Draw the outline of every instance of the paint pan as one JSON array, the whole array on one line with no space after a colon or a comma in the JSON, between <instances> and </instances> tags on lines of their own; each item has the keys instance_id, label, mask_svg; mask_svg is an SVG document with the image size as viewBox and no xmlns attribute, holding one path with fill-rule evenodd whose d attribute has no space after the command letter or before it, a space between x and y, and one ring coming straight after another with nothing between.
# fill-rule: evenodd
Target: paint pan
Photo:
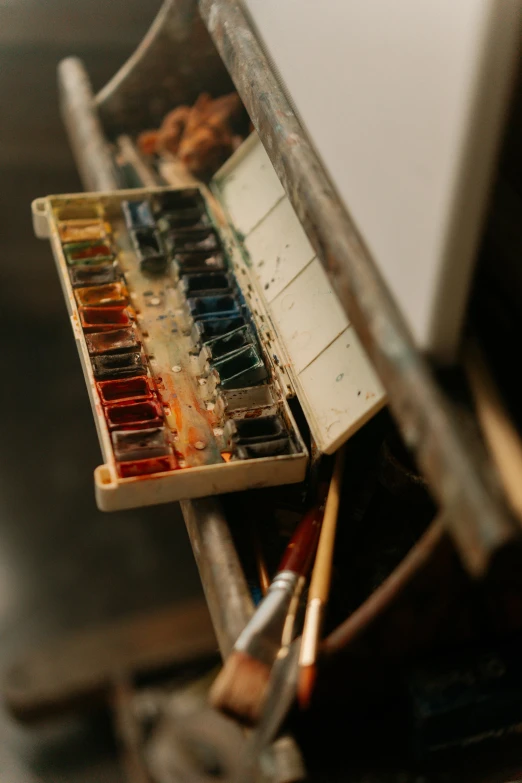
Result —
<instances>
[{"instance_id":1,"label":"paint pan","mask_svg":"<svg viewBox=\"0 0 522 783\"><path fill-rule=\"evenodd\" d=\"M84 219L71 220L59 222L58 227L59 234L62 244L104 240L111 231L111 226L102 220Z\"/></svg>"},{"instance_id":2,"label":"paint pan","mask_svg":"<svg viewBox=\"0 0 522 783\"><path fill-rule=\"evenodd\" d=\"M157 457L171 456L171 452L165 428L151 428L142 430L119 430L113 431L111 435L116 459L120 462L135 461Z\"/></svg>"},{"instance_id":3,"label":"paint pan","mask_svg":"<svg viewBox=\"0 0 522 783\"><path fill-rule=\"evenodd\" d=\"M277 439L286 434L286 428L282 419L279 415L261 416L261 417L236 420L231 420L225 425L224 434L225 441L228 443L245 443L260 442Z\"/></svg>"},{"instance_id":4,"label":"paint pan","mask_svg":"<svg viewBox=\"0 0 522 783\"><path fill-rule=\"evenodd\" d=\"M262 359L255 348L250 345L235 352L221 359L211 363L211 367L219 374L220 384L223 388L239 388L253 385L263 382L268 377L268 373Z\"/></svg>"},{"instance_id":5,"label":"paint pan","mask_svg":"<svg viewBox=\"0 0 522 783\"><path fill-rule=\"evenodd\" d=\"M276 456L291 453L292 444L284 423L281 417L277 415L268 415L251 418L231 419L226 422L223 433L224 440L232 455L239 459L253 459Z\"/></svg>"},{"instance_id":6,"label":"paint pan","mask_svg":"<svg viewBox=\"0 0 522 783\"><path fill-rule=\"evenodd\" d=\"M214 406L214 412L216 416L222 423L228 419L255 418L262 416L273 415L277 414L279 409L279 402L271 386L267 384L239 389L219 389Z\"/></svg>"},{"instance_id":7,"label":"paint pan","mask_svg":"<svg viewBox=\"0 0 522 783\"><path fill-rule=\"evenodd\" d=\"M226 271L226 265L224 257L221 253L212 254L202 253L178 253L174 255L173 265L176 277L181 277L187 274Z\"/></svg>"},{"instance_id":8,"label":"paint pan","mask_svg":"<svg viewBox=\"0 0 522 783\"><path fill-rule=\"evenodd\" d=\"M121 205L126 225L128 229L150 228L154 228L155 222L152 212L151 205L147 199L142 201L123 201Z\"/></svg>"},{"instance_id":9,"label":"paint pan","mask_svg":"<svg viewBox=\"0 0 522 783\"><path fill-rule=\"evenodd\" d=\"M126 288L123 284L118 282L100 286L94 286L83 288L77 288L75 291L75 297L79 306L90 307L125 306L128 302L128 292Z\"/></svg>"},{"instance_id":10,"label":"paint pan","mask_svg":"<svg viewBox=\"0 0 522 783\"><path fill-rule=\"evenodd\" d=\"M261 385L251 387L228 390L223 389L219 391L216 407L223 410L229 416L233 416L250 411L257 413L260 409L267 408L271 408L278 403L271 385Z\"/></svg>"},{"instance_id":11,"label":"paint pan","mask_svg":"<svg viewBox=\"0 0 522 783\"><path fill-rule=\"evenodd\" d=\"M230 316L226 315L203 321L196 321L192 331L192 339L197 344L201 342L205 343L215 337L224 335L238 328L246 323L245 319L242 315Z\"/></svg>"},{"instance_id":12,"label":"paint pan","mask_svg":"<svg viewBox=\"0 0 522 783\"><path fill-rule=\"evenodd\" d=\"M117 354L106 354L92 357L91 361L95 378L98 380L105 380L122 378L146 374L146 367L142 364L141 351L132 352Z\"/></svg>"},{"instance_id":13,"label":"paint pan","mask_svg":"<svg viewBox=\"0 0 522 783\"><path fill-rule=\"evenodd\" d=\"M166 270L167 258L159 234L155 229L144 228L133 230L131 233L133 244L140 266L142 272L150 274L161 274Z\"/></svg>"},{"instance_id":14,"label":"paint pan","mask_svg":"<svg viewBox=\"0 0 522 783\"><path fill-rule=\"evenodd\" d=\"M219 295L232 292L235 287L235 282L230 274L217 272L212 273L187 274L181 280L179 284L179 289L182 295L190 298L193 297Z\"/></svg>"},{"instance_id":15,"label":"paint pan","mask_svg":"<svg viewBox=\"0 0 522 783\"><path fill-rule=\"evenodd\" d=\"M81 325L85 332L91 332L108 331L113 330L119 327L131 327L132 321L125 307L80 307L79 310Z\"/></svg>"},{"instance_id":16,"label":"paint pan","mask_svg":"<svg viewBox=\"0 0 522 783\"><path fill-rule=\"evenodd\" d=\"M76 200L76 203L62 206L55 210L55 214L56 218L59 222L79 220L88 220L95 221L101 219L101 214L97 205L85 203L78 203Z\"/></svg>"},{"instance_id":17,"label":"paint pan","mask_svg":"<svg viewBox=\"0 0 522 783\"><path fill-rule=\"evenodd\" d=\"M90 266L80 265L69 267L69 274L72 285L75 288L112 284L111 283L120 281L121 276L117 266L112 262L99 265Z\"/></svg>"},{"instance_id":18,"label":"paint pan","mask_svg":"<svg viewBox=\"0 0 522 783\"><path fill-rule=\"evenodd\" d=\"M161 405L156 400L131 402L108 405L105 410L106 419L110 428L119 429L123 428L136 429L141 429L162 426L163 422L163 410Z\"/></svg>"},{"instance_id":19,"label":"paint pan","mask_svg":"<svg viewBox=\"0 0 522 783\"><path fill-rule=\"evenodd\" d=\"M153 201L153 210L156 217L160 217L164 213L168 213L191 209L195 209L199 210L200 214L205 214L205 203L201 193L198 188L187 189L172 191L155 195Z\"/></svg>"},{"instance_id":20,"label":"paint pan","mask_svg":"<svg viewBox=\"0 0 522 783\"><path fill-rule=\"evenodd\" d=\"M248 444L234 444L231 450L232 456L239 460L266 458L291 454L296 452L288 435L278 439L264 442Z\"/></svg>"},{"instance_id":21,"label":"paint pan","mask_svg":"<svg viewBox=\"0 0 522 783\"><path fill-rule=\"evenodd\" d=\"M85 339L88 351L91 356L102 354L120 353L139 350L140 346L135 330L132 327L104 332L97 332L85 335Z\"/></svg>"},{"instance_id":22,"label":"paint pan","mask_svg":"<svg viewBox=\"0 0 522 783\"><path fill-rule=\"evenodd\" d=\"M212 252L219 251L221 247L218 237L212 228L191 231L172 231L164 235L165 246L170 253L185 252L183 253L199 251Z\"/></svg>"},{"instance_id":23,"label":"paint pan","mask_svg":"<svg viewBox=\"0 0 522 783\"><path fill-rule=\"evenodd\" d=\"M158 230L162 233L168 233L172 231L187 229L193 230L206 228L211 224L206 213L203 213L198 209L193 208L175 212L164 213L157 221Z\"/></svg>"},{"instance_id":24,"label":"paint pan","mask_svg":"<svg viewBox=\"0 0 522 783\"><path fill-rule=\"evenodd\" d=\"M212 296L186 299L189 312L195 320L204 319L212 319L218 316L226 316L230 317L240 315L239 305L235 298L230 295L216 295Z\"/></svg>"},{"instance_id":25,"label":"paint pan","mask_svg":"<svg viewBox=\"0 0 522 783\"><path fill-rule=\"evenodd\" d=\"M118 473L121 478L130 478L143 475L147 475L166 472L174 470L178 467L175 458L171 455L167 456L131 461L120 462L117 466Z\"/></svg>"},{"instance_id":26,"label":"paint pan","mask_svg":"<svg viewBox=\"0 0 522 783\"><path fill-rule=\"evenodd\" d=\"M81 264L88 265L98 265L105 261L111 261L115 259L109 243L94 242L77 242L68 244L64 246L64 254L69 265Z\"/></svg>"},{"instance_id":27,"label":"paint pan","mask_svg":"<svg viewBox=\"0 0 522 783\"><path fill-rule=\"evenodd\" d=\"M104 405L111 403L134 400L153 399L153 394L150 379L144 376L139 376L126 379L102 381L96 383L101 400Z\"/></svg>"},{"instance_id":28,"label":"paint pan","mask_svg":"<svg viewBox=\"0 0 522 783\"><path fill-rule=\"evenodd\" d=\"M230 332L225 335L208 341L204 344L207 348L211 359L215 361L224 357L246 346L255 344L255 338L249 325L245 325Z\"/></svg>"}]
</instances>

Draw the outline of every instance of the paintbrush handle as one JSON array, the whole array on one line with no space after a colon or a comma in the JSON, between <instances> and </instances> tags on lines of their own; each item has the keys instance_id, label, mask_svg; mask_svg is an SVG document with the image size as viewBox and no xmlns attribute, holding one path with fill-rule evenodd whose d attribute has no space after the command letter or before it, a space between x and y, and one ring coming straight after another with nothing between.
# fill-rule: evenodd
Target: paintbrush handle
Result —
<instances>
[{"instance_id":1,"label":"paintbrush handle","mask_svg":"<svg viewBox=\"0 0 522 783\"><path fill-rule=\"evenodd\" d=\"M309 572L316 549L323 517L323 510L317 506L307 512L297 527L291 540L286 549L280 564L278 571L290 571L303 576Z\"/></svg>"},{"instance_id":2,"label":"paintbrush handle","mask_svg":"<svg viewBox=\"0 0 522 783\"><path fill-rule=\"evenodd\" d=\"M331 579L333 552L334 548L340 499L341 487L344 464L344 448L341 448L337 453L332 477L328 493L314 567L308 595L308 601L315 599L326 603L329 594Z\"/></svg>"},{"instance_id":3,"label":"paintbrush handle","mask_svg":"<svg viewBox=\"0 0 522 783\"><path fill-rule=\"evenodd\" d=\"M522 520L522 442L508 414L499 392L477 344L472 342L466 353L465 362L466 372L474 399L478 418L486 441L499 473L508 501L520 520Z\"/></svg>"}]
</instances>

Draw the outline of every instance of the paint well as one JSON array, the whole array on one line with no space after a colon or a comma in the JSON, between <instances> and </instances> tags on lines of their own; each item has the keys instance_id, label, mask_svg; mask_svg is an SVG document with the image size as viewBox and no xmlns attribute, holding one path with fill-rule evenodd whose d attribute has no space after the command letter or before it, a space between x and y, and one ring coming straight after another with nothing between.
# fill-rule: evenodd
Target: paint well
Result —
<instances>
[{"instance_id":1,"label":"paint well","mask_svg":"<svg viewBox=\"0 0 522 783\"><path fill-rule=\"evenodd\" d=\"M205 343L210 352L212 360L216 361L248 345L252 346L255 340L251 328L246 325L228 333L221 337L215 338Z\"/></svg>"},{"instance_id":2,"label":"paint well","mask_svg":"<svg viewBox=\"0 0 522 783\"><path fill-rule=\"evenodd\" d=\"M155 457L170 456L171 452L166 432L164 428L152 428L148 429L133 431L117 430L112 433L112 440L116 459L121 462L126 461L133 461Z\"/></svg>"},{"instance_id":3,"label":"paint well","mask_svg":"<svg viewBox=\"0 0 522 783\"><path fill-rule=\"evenodd\" d=\"M173 455L132 461L127 461L117 464L117 470L121 478L128 478L165 472L175 470L178 466Z\"/></svg>"},{"instance_id":4,"label":"paint well","mask_svg":"<svg viewBox=\"0 0 522 783\"><path fill-rule=\"evenodd\" d=\"M77 265L69 268L69 274L71 282L74 288L78 288L90 286L106 285L118 281L121 276L117 267L112 261L98 265Z\"/></svg>"},{"instance_id":5,"label":"paint well","mask_svg":"<svg viewBox=\"0 0 522 783\"><path fill-rule=\"evenodd\" d=\"M153 274L159 274L165 271L167 263L167 258L158 232L152 228L142 228L131 231L131 237L141 270L146 273Z\"/></svg>"},{"instance_id":6,"label":"paint well","mask_svg":"<svg viewBox=\"0 0 522 783\"><path fill-rule=\"evenodd\" d=\"M201 193L198 188L193 188L166 192L161 194L157 194L154 199L154 211L157 217L166 212L176 211L188 209L198 209L201 213L205 213L205 202Z\"/></svg>"},{"instance_id":7,"label":"paint well","mask_svg":"<svg viewBox=\"0 0 522 783\"><path fill-rule=\"evenodd\" d=\"M156 401L151 400L149 401L144 401L113 404L106 407L105 412L107 421L110 426L115 428L122 427L143 428L162 425L162 417L163 411L161 405Z\"/></svg>"},{"instance_id":8,"label":"paint well","mask_svg":"<svg viewBox=\"0 0 522 783\"><path fill-rule=\"evenodd\" d=\"M197 209L192 208L176 212L172 212L166 213L159 217L157 223L158 228L162 233L166 233L172 230L187 229L199 229L206 228L209 224L208 216Z\"/></svg>"},{"instance_id":9,"label":"paint well","mask_svg":"<svg viewBox=\"0 0 522 783\"><path fill-rule=\"evenodd\" d=\"M185 296L191 297L211 294L230 292L234 287L234 281L231 275L224 273L200 273L198 274L189 274L184 276L180 284L181 290Z\"/></svg>"},{"instance_id":10,"label":"paint well","mask_svg":"<svg viewBox=\"0 0 522 783\"><path fill-rule=\"evenodd\" d=\"M196 272L225 271L226 267L224 256L220 253L216 254L201 253L175 253L173 264L179 276Z\"/></svg>"},{"instance_id":11,"label":"paint well","mask_svg":"<svg viewBox=\"0 0 522 783\"><path fill-rule=\"evenodd\" d=\"M107 331L119 327L127 327L131 326L132 322L128 313L125 307L80 307L79 310L81 324L85 332Z\"/></svg>"},{"instance_id":12,"label":"paint well","mask_svg":"<svg viewBox=\"0 0 522 783\"><path fill-rule=\"evenodd\" d=\"M109 243L91 242L76 242L64 246L64 251L68 264L73 265L78 263L82 264L98 264L104 261L113 260L114 257Z\"/></svg>"},{"instance_id":13,"label":"paint well","mask_svg":"<svg viewBox=\"0 0 522 783\"><path fill-rule=\"evenodd\" d=\"M196 322L194 326L193 335L195 342L206 342L215 337L224 335L233 330L245 324L245 317L238 315L236 316L222 316L203 321Z\"/></svg>"},{"instance_id":14,"label":"paint well","mask_svg":"<svg viewBox=\"0 0 522 783\"><path fill-rule=\"evenodd\" d=\"M141 352L136 352L99 355L92 358L92 365L95 378L100 380L121 378L146 374L146 369L142 363Z\"/></svg>"},{"instance_id":15,"label":"paint well","mask_svg":"<svg viewBox=\"0 0 522 783\"><path fill-rule=\"evenodd\" d=\"M130 378L129 379L101 381L96 384L102 401L104 404L130 400L148 399L152 398L151 382L147 377L141 376Z\"/></svg>"},{"instance_id":16,"label":"paint well","mask_svg":"<svg viewBox=\"0 0 522 783\"><path fill-rule=\"evenodd\" d=\"M60 207L54 211L58 221L89 220L100 220L100 212L97 205L76 202Z\"/></svg>"},{"instance_id":17,"label":"paint well","mask_svg":"<svg viewBox=\"0 0 522 783\"><path fill-rule=\"evenodd\" d=\"M222 388L239 388L254 385L261 382L267 378L268 374L264 362L254 347L250 345L245 347L222 359L211 363L211 366L218 372Z\"/></svg>"},{"instance_id":18,"label":"paint well","mask_svg":"<svg viewBox=\"0 0 522 783\"><path fill-rule=\"evenodd\" d=\"M218 315L226 315L228 316L239 315L239 307L235 298L229 295L214 295L216 296L190 298L186 301L191 315L195 318L212 318Z\"/></svg>"},{"instance_id":19,"label":"paint well","mask_svg":"<svg viewBox=\"0 0 522 783\"><path fill-rule=\"evenodd\" d=\"M151 208L150 202L146 200L142 201L126 201L122 202L122 209L127 227L130 229L145 228L154 228L155 223Z\"/></svg>"},{"instance_id":20,"label":"paint well","mask_svg":"<svg viewBox=\"0 0 522 783\"><path fill-rule=\"evenodd\" d=\"M82 219L63 221L59 223L58 228L60 238L63 244L97 240L104 240L111 230L110 225L102 220Z\"/></svg>"},{"instance_id":21,"label":"paint well","mask_svg":"<svg viewBox=\"0 0 522 783\"><path fill-rule=\"evenodd\" d=\"M220 249L220 242L214 230L209 228L209 229L196 230L192 231L174 230L165 235L165 245L170 252L216 251Z\"/></svg>"},{"instance_id":22,"label":"paint well","mask_svg":"<svg viewBox=\"0 0 522 783\"><path fill-rule=\"evenodd\" d=\"M109 353L120 353L139 349L140 345L137 338L134 328L126 328L102 332L97 332L85 335L85 339L88 351L91 356Z\"/></svg>"},{"instance_id":23,"label":"paint well","mask_svg":"<svg viewBox=\"0 0 522 783\"><path fill-rule=\"evenodd\" d=\"M79 288L75 290L75 298L80 306L90 307L117 306L126 305L128 302L128 292L125 286L121 283L112 283L107 285L97 286L92 286L84 288Z\"/></svg>"}]
</instances>

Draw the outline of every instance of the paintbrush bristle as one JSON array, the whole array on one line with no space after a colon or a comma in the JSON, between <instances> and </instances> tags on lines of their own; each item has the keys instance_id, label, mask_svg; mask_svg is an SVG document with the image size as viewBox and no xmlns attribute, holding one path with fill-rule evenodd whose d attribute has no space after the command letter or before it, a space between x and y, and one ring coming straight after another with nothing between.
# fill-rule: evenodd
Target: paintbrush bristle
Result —
<instances>
[{"instance_id":1,"label":"paintbrush bristle","mask_svg":"<svg viewBox=\"0 0 522 783\"><path fill-rule=\"evenodd\" d=\"M233 650L211 688L209 694L210 704L219 710L249 725L255 724L259 719L264 702L271 670L269 666L244 652Z\"/></svg>"},{"instance_id":2,"label":"paintbrush bristle","mask_svg":"<svg viewBox=\"0 0 522 783\"><path fill-rule=\"evenodd\" d=\"M313 663L309 665L301 666L299 675L297 695L298 702L301 709L306 709L310 706L311 698L316 678L316 667Z\"/></svg>"}]
</instances>

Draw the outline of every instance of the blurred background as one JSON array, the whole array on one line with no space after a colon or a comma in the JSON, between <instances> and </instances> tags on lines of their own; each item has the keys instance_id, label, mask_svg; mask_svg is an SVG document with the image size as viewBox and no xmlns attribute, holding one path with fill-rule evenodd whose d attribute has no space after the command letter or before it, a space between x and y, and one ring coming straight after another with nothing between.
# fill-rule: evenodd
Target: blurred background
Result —
<instances>
[{"instance_id":1,"label":"blurred background","mask_svg":"<svg viewBox=\"0 0 522 783\"><path fill-rule=\"evenodd\" d=\"M159 0L112 0L84 0L78 4L59 0L0 0L0 319L2 338L2 419L0 447L0 671L18 657L52 639L200 594L199 580L182 518L176 505L105 515L95 507L92 472L101 458L80 365L48 243L34 239L29 205L36 196L82 190L62 127L57 98L56 67L61 58L74 53L83 59L97 92L119 68L141 40L161 4ZM0 715L0 778L3 783L29 783L31 773L43 783L118 783L122 778L116 761L109 721L100 716L71 720L29 730L16 724L2 708Z\"/></svg>"}]
</instances>

